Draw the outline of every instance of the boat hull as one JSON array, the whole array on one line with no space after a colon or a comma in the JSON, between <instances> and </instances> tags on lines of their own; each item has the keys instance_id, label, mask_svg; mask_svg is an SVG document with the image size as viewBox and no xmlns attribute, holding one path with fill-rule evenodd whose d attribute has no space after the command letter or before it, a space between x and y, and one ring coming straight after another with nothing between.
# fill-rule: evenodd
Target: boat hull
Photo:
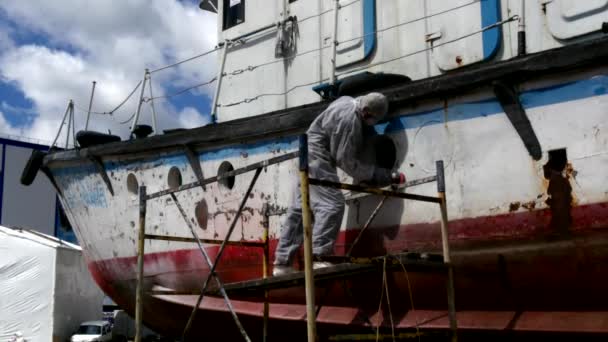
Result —
<instances>
[{"instance_id":1,"label":"boat hull","mask_svg":"<svg viewBox=\"0 0 608 342\"><path fill-rule=\"evenodd\" d=\"M456 300L460 327L476 330L531 330L608 332L606 318L608 275L608 131L605 115L608 105L608 73L599 67L524 83L519 97L542 148L542 158L534 160L489 87L449 100L400 106L388 122L374 128L394 141L396 165L413 180L435 174L435 160L445 161L450 240L456 277ZM60 194L60 199L80 241L92 275L103 290L131 313L135 302L136 247L139 206L137 188L145 184L150 194L174 186L176 171L185 184L199 178L181 144L129 154L121 154L115 146L99 158L102 167L82 158L47 158L46 166ZM367 329L379 323L391 327L390 312L399 328L413 328L418 313L427 316L426 328L446 328L445 275L411 272L407 276L398 270L390 273L388 283L391 310L386 302L379 307L382 284L382 274L360 276L328 284L316 294L324 303L318 319L321 326L354 330ZM413 251L440 252L439 208L435 205L390 199L353 252L359 256L373 256ZM264 208L274 208L268 223L272 252L281 230L281 216L290 203L297 178L297 163L293 160L264 169L229 240L261 242L264 232ZM222 240L253 177L246 174L237 176L231 184L212 184L195 187L176 196L200 239ZM162 287L177 291L197 291L209 270L194 243L147 240L144 257L146 288ZM236 169L296 150L299 130L274 133L241 143L206 142L194 150L205 178L219 174L228 161ZM149 326L171 336L179 336L195 301L195 296L165 296L147 296L143 319ZM218 274L226 284L262 277L262 248L229 246L219 263ZM151 234L188 237L192 234L172 199L165 197L147 202L146 230ZM381 199L373 196L359 197L347 193L347 208L335 252L342 256ZM271 291L271 319L301 325L305 323L303 289L297 287ZM209 298L202 302L193 334L203 336L215 325L233 327L221 298ZM260 329L263 295L235 298L234 306L250 329ZM407 190L414 193L436 195L436 184L423 184ZM219 247L210 243L206 247L213 260ZM569 316L571 322L585 321L589 324L565 324ZM353 181L341 173L343 182Z\"/></svg>"}]
</instances>

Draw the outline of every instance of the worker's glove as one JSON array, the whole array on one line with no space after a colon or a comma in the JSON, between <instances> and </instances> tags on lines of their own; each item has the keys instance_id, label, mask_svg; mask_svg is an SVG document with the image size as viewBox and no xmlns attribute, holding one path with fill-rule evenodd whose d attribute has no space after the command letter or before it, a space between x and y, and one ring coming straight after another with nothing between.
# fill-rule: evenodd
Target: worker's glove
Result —
<instances>
[{"instance_id":1,"label":"worker's glove","mask_svg":"<svg viewBox=\"0 0 608 342\"><path fill-rule=\"evenodd\" d=\"M400 172L393 172L391 175L391 183L394 185L402 185L406 183L406 178L404 173Z\"/></svg>"}]
</instances>

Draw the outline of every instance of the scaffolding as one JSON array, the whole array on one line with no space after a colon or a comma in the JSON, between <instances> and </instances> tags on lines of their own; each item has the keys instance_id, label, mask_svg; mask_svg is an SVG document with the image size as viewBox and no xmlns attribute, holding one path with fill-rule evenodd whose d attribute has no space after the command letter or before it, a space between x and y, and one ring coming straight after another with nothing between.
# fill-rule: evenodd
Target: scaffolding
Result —
<instances>
[{"instance_id":1,"label":"scaffolding","mask_svg":"<svg viewBox=\"0 0 608 342\"><path fill-rule=\"evenodd\" d=\"M269 290L305 285L306 296L307 328L308 341L315 341L317 337L316 328L316 316L322 305L315 307L315 283L377 271L381 267L409 266L415 270L447 271L447 287L448 313L452 341L457 341L457 328L455 304L453 267L451 263L448 236L448 223L445 190L445 182L443 161L436 161L437 172L435 176L409 182L405 185L415 185L437 181L437 197L435 197L334 182L308 177L308 150L307 137L304 133L299 140L299 150L250 165L206 179L200 177L197 181L147 195L145 185L139 188L139 231L137 247L137 276L135 320L136 324L136 333L135 342L140 342L142 335L144 288L145 239L196 243L209 269L208 274L202 284L200 291L183 292L162 290L148 291L148 295L198 295L197 301L193 308L182 334L182 340L186 340L201 301L205 295L214 295L223 297L238 329L245 341L251 341L232 305L228 293L264 292L263 327L263 341L268 338L269 302ZM363 232L367 229L387 198L398 198L439 204L441 218L442 254L423 259L414 253L406 253L368 258L351 257L352 246L344 256L312 257L312 216L309 203L309 189L310 185L334 188L384 196L354 241L353 246L358 242ZM280 276L269 277L270 262L269 257L269 217L283 212L273 210L267 203L262 209L264 231L262 241L231 241L230 238L262 170L266 167L298 158L304 232L304 271ZM212 183L252 171L255 173L223 240L200 239L177 197L176 193ZM232 283L224 284L216 272L216 268L222 256L224 250L227 245L234 245L263 249L263 263L262 278ZM192 237L167 236L147 234L145 225L147 201L164 196L170 196L175 204L191 233ZM336 265L313 271L313 260L339 261ZM213 262L209 256L203 244L221 245ZM208 289L212 277L216 284L216 289Z\"/></svg>"}]
</instances>

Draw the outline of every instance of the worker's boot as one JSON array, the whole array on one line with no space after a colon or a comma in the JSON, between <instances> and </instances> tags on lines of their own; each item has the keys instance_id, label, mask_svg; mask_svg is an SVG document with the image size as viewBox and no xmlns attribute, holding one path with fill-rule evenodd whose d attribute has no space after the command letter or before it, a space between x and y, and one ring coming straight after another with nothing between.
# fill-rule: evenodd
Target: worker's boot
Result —
<instances>
[{"instance_id":1,"label":"worker's boot","mask_svg":"<svg viewBox=\"0 0 608 342\"><path fill-rule=\"evenodd\" d=\"M333 263L325 261L317 261L313 262L313 269L319 269L332 266L334 265Z\"/></svg>"},{"instance_id":2,"label":"worker's boot","mask_svg":"<svg viewBox=\"0 0 608 342\"><path fill-rule=\"evenodd\" d=\"M291 266L285 265L274 265L273 270L273 276L280 276L284 275L299 272Z\"/></svg>"}]
</instances>

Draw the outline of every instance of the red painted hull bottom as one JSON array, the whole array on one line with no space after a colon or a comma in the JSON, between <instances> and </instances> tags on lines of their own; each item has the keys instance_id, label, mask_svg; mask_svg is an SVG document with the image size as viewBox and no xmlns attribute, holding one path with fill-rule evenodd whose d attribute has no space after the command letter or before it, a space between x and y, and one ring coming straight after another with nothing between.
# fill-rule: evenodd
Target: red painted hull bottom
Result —
<instances>
[{"instance_id":1,"label":"red painted hull bottom","mask_svg":"<svg viewBox=\"0 0 608 342\"><path fill-rule=\"evenodd\" d=\"M537 211L451 222L456 301L459 328L463 331L566 332L608 334L608 228L608 211L605 204L573 207L573 224L568 232L555 232L548 228L551 215L543 211ZM317 289L317 300L325 298L318 319L320 336L351 332L374 333L378 324L388 330L393 324L398 330L419 328L426 329L447 329L445 275L434 273L408 273L395 271L387 275L390 308L385 295L381 306L382 274L369 274L329 283L326 287ZM178 290L195 291L209 272L197 250L183 250L146 255L145 264L151 269L153 264L172 264L158 261L171 260L175 268L166 272L146 273L146 284L150 287L157 285ZM417 249L436 249L439 241L437 225L423 225L374 229L362 239L365 243L359 250L359 255L379 255ZM135 293L135 257L89 262L90 270L101 288L121 306L133 313ZM305 335L305 312L303 287L271 291L270 335L279 340L286 335L292 340ZM144 320L150 327L167 336L179 337L196 300L196 296L150 296L145 299ZM190 337L229 340L241 338L222 298L205 298L201 305ZM227 250L218 268L219 274L225 283L261 277L261 250L232 247ZM261 337L263 298L234 298L233 304L248 332L253 337ZM337 253L341 253L354 238L356 231L339 238Z\"/></svg>"}]
</instances>

